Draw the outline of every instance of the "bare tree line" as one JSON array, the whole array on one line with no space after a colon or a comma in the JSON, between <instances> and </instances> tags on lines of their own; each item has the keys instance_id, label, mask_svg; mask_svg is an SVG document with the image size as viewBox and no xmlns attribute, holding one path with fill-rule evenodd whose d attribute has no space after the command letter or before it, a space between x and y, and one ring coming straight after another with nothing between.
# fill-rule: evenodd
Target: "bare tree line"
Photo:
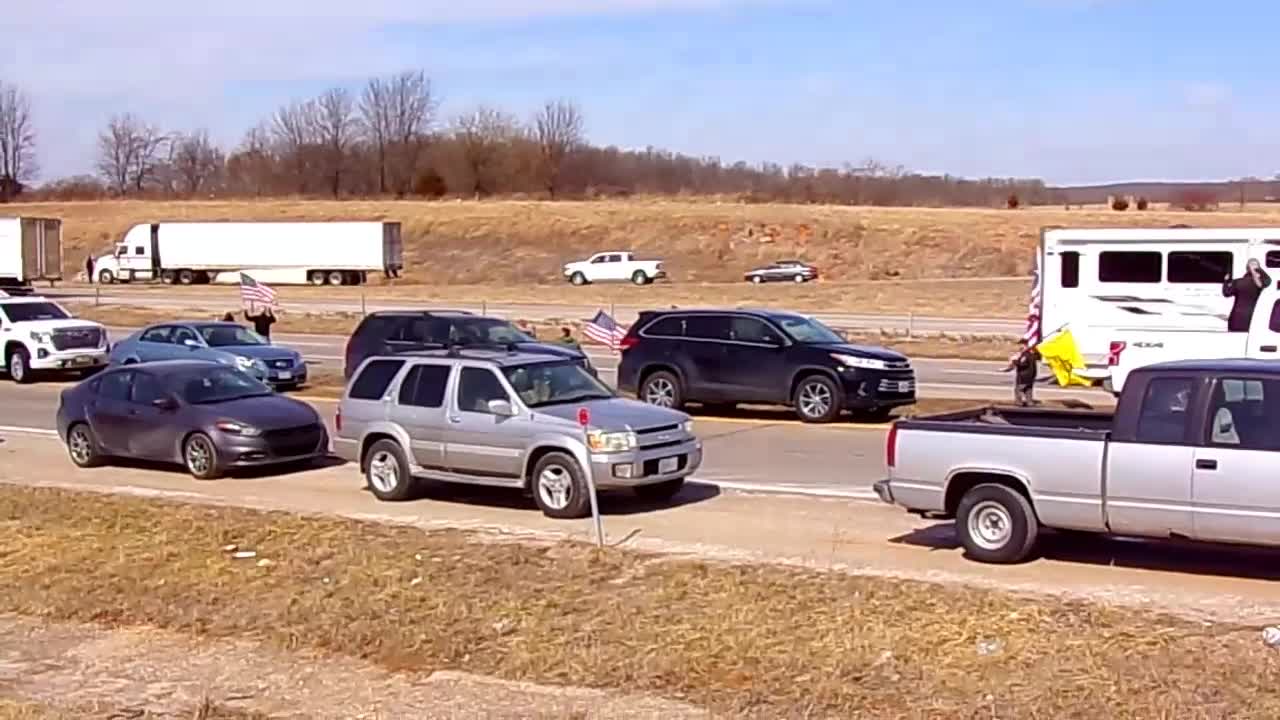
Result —
<instances>
[{"instance_id":1,"label":"bare tree line","mask_svg":"<svg viewBox=\"0 0 1280 720\"><path fill-rule=\"evenodd\" d=\"M323 196L336 198L386 196L422 198L512 196L555 198L622 197L632 195L718 195L744 202L786 202L873 205L946 205L1003 206L1012 194L1024 205L1062 202L1060 194L1034 179L970 179L915 174L871 160L836 168L722 162L719 158L690 156L655 149L631 150L591 145L586 139L586 118L577 103L565 98L550 99L524 120L500 108L479 104L443 118L433 84L422 69L370 79L358 92L338 86L315 97L291 100L250 128L233 148L220 148L206 130L167 132L131 112L111 116L98 136L96 175L65 178L44 185L34 195L54 199L136 196L215 197ZM29 100L19 91L0 84L0 194L6 177L27 184L35 175L34 135Z\"/></svg>"}]
</instances>

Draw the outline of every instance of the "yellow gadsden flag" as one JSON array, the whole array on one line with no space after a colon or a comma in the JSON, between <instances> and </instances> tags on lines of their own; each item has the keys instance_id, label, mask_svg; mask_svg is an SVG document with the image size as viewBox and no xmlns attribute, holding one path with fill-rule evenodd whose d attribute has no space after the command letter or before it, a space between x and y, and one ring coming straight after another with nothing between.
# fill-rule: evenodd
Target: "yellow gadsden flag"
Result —
<instances>
[{"instance_id":1,"label":"yellow gadsden flag","mask_svg":"<svg viewBox=\"0 0 1280 720\"><path fill-rule=\"evenodd\" d=\"M1037 349L1045 363L1049 366L1060 386L1078 385L1091 386L1092 381L1075 373L1085 368L1086 364L1070 331L1064 329L1038 345Z\"/></svg>"}]
</instances>

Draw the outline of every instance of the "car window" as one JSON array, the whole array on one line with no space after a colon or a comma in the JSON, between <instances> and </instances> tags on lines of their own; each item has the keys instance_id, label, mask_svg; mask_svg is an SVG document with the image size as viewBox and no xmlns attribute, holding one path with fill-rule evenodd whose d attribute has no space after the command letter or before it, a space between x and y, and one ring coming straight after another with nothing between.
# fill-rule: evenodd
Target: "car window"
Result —
<instances>
[{"instance_id":1,"label":"car window","mask_svg":"<svg viewBox=\"0 0 1280 720\"><path fill-rule=\"evenodd\" d=\"M497 376L493 371L483 368L462 368L458 393L458 406L461 411L472 412L489 413L487 405L490 400L510 400L509 396L501 384Z\"/></svg>"},{"instance_id":2,"label":"car window","mask_svg":"<svg viewBox=\"0 0 1280 720\"><path fill-rule=\"evenodd\" d=\"M728 316L712 315L689 315L685 321L685 336L691 338L718 340L725 340L729 338L730 323Z\"/></svg>"},{"instance_id":3,"label":"car window","mask_svg":"<svg viewBox=\"0 0 1280 720\"><path fill-rule=\"evenodd\" d=\"M355 331L354 335L361 338L372 337L380 340L390 338L399 328L400 323L404 318L400 317L380 315L371 315L364 320Z\"/></svg>"},{"instance_id":4,"label":"car window","mask_svg":"<svg viewBox=\"0 0 1280 720\"><path fill-rule=\"evenodd\" d=\"M608 256L604 255L600 255L591 259L589 263L596 264L605 262L608 260Z\"/></svg>"},{"instance_id":5,"label":"car window","mask_svg":"<svg viewBox=\"0 0 1280 720\"><path fill-rule=\"evenodd\" d=\"M15 302L4 305L3 310L10 321L17 323L44 320L62 320L70 317L61 307L53 302Z\"/></svg>"},{"instance_id":6,"label":"car window","mask_svg":"<svg viewBox=\"0 0 1280 720\"><path fill-rule=\"evenodd\" d=\"M131 377L134 373L127 371L109 373L103 376L98 387L98 394L102 399L128 402L130 395Z\"/></svg>"},{"instance_id":7,"label":"car window","mask_svg":"<svg viewBox=\"0 0 1280 720\"><path fill-rule=\"evenodd\" d=\"M573 402L617 397L610 389L574 362L557 362L508 367L503 369L503 374L526 406L533 408Z\"/></svg>"},{"instance_id":8,"label":"car window","mask_svg":"<svg viewBox=\"0 0 1280 720\"><path fill-rule=\"evenodd\" d=\"M239 325L220 324L201 326L198 329L205 343L211 347L248 346L267 345L267 341L255 332Z\"/></svg>"},{"instance_id":9,"label":"car window","mask_svg":"<svg viewBox=\"0 0 1280 720\"><path fill-rule=\"evenodd\" d=\"M1147 443L1179 443L1185 439L1190 413L1190 404L1194 382L1189 378L1159 378L1151 381L1144 394L1137 426L1136 441Z\"/></svg>"},{"instance_id":10,"label":"car window","mask_svg":"<svg viewBox=\"0 0 1280 720\"><path fill-rule=\"evenodd\" d=\"M192 404L217 404L246 398L268 396L274 393L271 388L239 370L223 367L216 367L210 370L188 373L174 377L170 382L178 388L185 401Z\"/></svg>"},{"instance_id":11,"label":"car window","mask_svg":"<svg viewBox=\"0 0 1280 720\"><path fill-rule=\"evenodd\" d=\"M189 328L185 327L179 327L174 329L170 340L175 344L185 344L188 340L199 342L199 338L195 332Z\"/></svg>"},{"instance_id":12,"label":"car window","mask_svg":"<svg viewBox=\"0 0 1280 720\"><path fill-rule=\"evenodd\" d=\"M462 343L493 343L500 344L534 342L534 338L523 332L507 321L490 318L476 317L456 320L450 324L448 335L448 341Z\"/></svg>"},{"instance_id":13,"label":"car window","mask_svg":"<svg viewBox=\"0 0 1280 720\"><path fill-rule=\"evenodd\" d=\"M381 359L370 361L362 370L351 385L348 395L351 399L366 400L380 400L385 394L391 382L405 364L404 360Z\"/></svg>"},{"instance_id":14,"label":"car window","mask_svg":"<svg viewBox=\"0 0 1280 720\"><path fill-rule=\"evenodd\" d=\"M730 330L730 339L741 342L765 344L778 344L778 334L765 323L757 318L745 317L735 317L731 319Z\"/></svg>"},{"instance_id":15,"label":"car window","mask_svg":"<svg viewBox=\"0 0 1280 720\"><path fill-rule=\"evenodd\" d=\"M660 319L646 327L643 332L644 335L654 337L683 337L685 330L685 321L683 317L677 316L673 316Z\"/></svg>"},{"instance_id":16,"label":"car window","mask_svg":"<svg viewBox=\"0 0 1280 720\"><path fill-rule=\"evenodd\" d=\"M163 327L153 328L144 332L139 339L144 342L161 343L169 343L172 331L171 327L165 326Z\"/></svg>"},{"instance_id":17,"label":"car window","mask_svg":"<svg viewBox=\"0 0 1280 720\"><path fill-rule=\"evenodd\" d=\"M1209 410L1210 426L1207 431L1210 444L1253 450L1280 450L1280 438L1276 438L1272 430L1280 420L1280 383L1270 380L1223 378L1215 386Z\"/></svg>"},{"instance_id":18,"label":"car window","mask_svg":"<svg viewBox=\"0 0 1280 720\"><path fill-rule=\"evenodd\" d=\"M442 408L447 384L452 368L447 365L420 364L411 368L400 386L398 400L400 405L427 408Z\"/></svg>"},{"instance_id":19,"label":"car window","mask_svg":"<svg viewBox=\"0 0 1280 720\"><path fill-rule=\"evenodd\" d=\"M134 404L143 405L149 405L163 396L163 386L154 376L138 372L134 374L130 399Z\"/></svg>"}]
</instances>

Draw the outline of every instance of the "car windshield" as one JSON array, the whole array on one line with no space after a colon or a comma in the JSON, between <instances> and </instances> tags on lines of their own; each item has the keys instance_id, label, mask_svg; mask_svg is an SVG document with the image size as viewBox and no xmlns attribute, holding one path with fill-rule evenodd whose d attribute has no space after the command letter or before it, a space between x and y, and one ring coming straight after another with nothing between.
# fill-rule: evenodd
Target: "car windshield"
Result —
<instances>
[{"instance_id":1,"label":"car windshield","mask_svg":"<svg viewBox=\"0 0 1280 720\"><path fill-rule=\"evenodd\" d=\"M799 343L814 344L844 343L845 339L833 330L816 320L799 316L776 317L775 320L792 339Z\"/></svg>"},{"instance_id":2,"label":"car windshield","mask_svg":"<svg viewBox=\"0 0 1280 720\"><path fill-rule=\"evenodd\" d=\"M574 402L617 397L608 387L585 371L581 366L571 362L557 362L517 366L503 368L503 373L526 406L533 408Z\"/></svg>"},{"instance_id":3,"label":"car windshield","mask_svg":"<svg viewBox=\"0 0 1280 720\"><path fill-rule=\"evenodd\" d=\"M534 342L534 339L506 321L488 318L469 318L453 320L450 324L450 334L449 341L465 344L500 344Z\"/></svg>"},{"instance_id":4,"label":"car windshield","mask_svg":"<svg viewBox=\"0 0 1280 720\"><path fill-rule=\"evenodd\" d=\"M224 325L206 325L197 327L206 344L211 347L246 346L266 345L267 341L252 330L236 325L226 324Z\"/></svg>"},{"instance_id":5,"label":"car windshield","mask_svg":"<svg viewBox=\"0 0 1280 720\"><path fill-rule=\"evenodd\" d=\"M175 379L174 384L186 402L192 404L211 404L225 402L252 397L271 395L273 391L269 387L244 373L231 368L220 367L181 375Z\"/></svg>"},{"instance_id":6,"label":"car windshield","mask_svg":"<svg viewBox=\"0 0 1280 720\"><path fill-rule=\"evenodd\" d=\"M60 320L69 319L69 314L56 304L51 302L20 302L4 304L3 311L10 321L15 323L22 322L46 320Z\"/></svg>"}]
</instances>

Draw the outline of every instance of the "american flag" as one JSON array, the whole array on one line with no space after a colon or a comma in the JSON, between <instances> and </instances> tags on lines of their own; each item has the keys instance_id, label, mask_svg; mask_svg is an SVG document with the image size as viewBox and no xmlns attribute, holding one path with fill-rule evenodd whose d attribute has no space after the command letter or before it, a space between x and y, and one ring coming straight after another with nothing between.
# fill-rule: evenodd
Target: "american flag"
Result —
<instances>
[{"instance_id":1,"label":"american flag","mask_svg":"<svg viewBox=\"0 0 1280 720\"><path fill-rule=\"evenodd\" d=\"M1039 344L1041 337L1041 300L1042 286L1041 255L1037 253L1035 259L1035 266L1033 270L1033 279L1029 302L1026 329L1022 337L1031 345Z\"/></svg>"},{"instance_id":2,"label":"american flag","mask_svg":"<svg viewBox=\"0 0 1280 720\"><path fill-rule=\"evenodd\" d=\"M586 325L583 331L586 337L598 343L606 345L612 350L617 351L622 339L627 335L627 328L618 325L611 316L600 309L595 316Z\"/></svg>"},{"instance_id":3,"label":"american flag","mask_svg":"<svg viewBox=\"0 0 1280 720\"><path fill-rule=\"evenodd\" d=\"M253 303L275 306L277 301L276 292L268 286L255 280L243 272L240 275L240 287L242 302L246 304Z\"/></svg>"}]
</instances>

